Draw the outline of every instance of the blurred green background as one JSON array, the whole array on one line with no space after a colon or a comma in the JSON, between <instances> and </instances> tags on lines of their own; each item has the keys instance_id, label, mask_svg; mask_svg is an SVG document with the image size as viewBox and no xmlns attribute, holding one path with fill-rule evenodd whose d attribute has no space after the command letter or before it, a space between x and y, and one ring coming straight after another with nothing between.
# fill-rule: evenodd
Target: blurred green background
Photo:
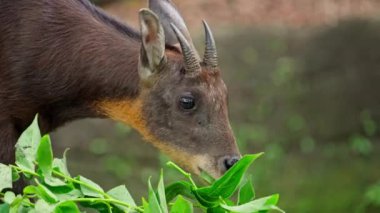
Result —
<instances>
[{"instance_id":1,"label":"blurred green background","mask_svg":"<svg viewBox=\"0 0 380 213\"><path fill-rule=\"evenodd\" d=\"M197 1L175 1L186 19L200 53L203 48L203 34L200 23L202 17L210 18L217 42L223 76L229 89L230 119L242 153L266 152L251 168L258 197L279 192L281 197L279 206L288 212L380 212L380 15L376 1L324 1L323 7L313 1L279 1L269 0L265 2L245 0ZM135 131L121 124L106 120L83 120L69 124L52 134L56 155L69 146L69 166L73 174L80 174L87 176L108 188L125 183L135 197L146 196L147 180L151 175L156 180L160 170L168 159L142 140ZM146 6L145 1L115 1L97 1L107 11L136 26L137 10ZM167 182L180 176L165 168ZM216 10L211 15L209 8L228 8L228 11ZM194 18L193 14L202 14Z\"/></svg>"}]
</instances>

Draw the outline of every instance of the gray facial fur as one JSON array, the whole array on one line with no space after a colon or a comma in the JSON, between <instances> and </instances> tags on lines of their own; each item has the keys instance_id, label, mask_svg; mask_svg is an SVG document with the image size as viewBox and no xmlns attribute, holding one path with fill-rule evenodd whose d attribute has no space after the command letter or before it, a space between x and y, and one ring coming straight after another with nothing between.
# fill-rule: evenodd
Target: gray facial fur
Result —
<instances>
[{"instance_id":1,"label":"gray facial fur","mask_svg":"<svg viewBox=\"0 0 380 213\"><path fill-rule=\"evenodd\" d=\"M194 154L206 154L216 158L224 155L237 153L236 143L228 120L227 103L227 90L217 70L203 70L201 75L191 78L185 76L181 70L184 69L182 61L168 61L169 65L165 66L159 73L159 77L156 83L152 87L148 96L144 102L143 113L147 122L148 128L153 135L168 145L185 151ZM182 95L190 93L195 97L196 105L195 109L190 111L185 111L179 107L179 99Z\"/></svg>"}]
</instances>

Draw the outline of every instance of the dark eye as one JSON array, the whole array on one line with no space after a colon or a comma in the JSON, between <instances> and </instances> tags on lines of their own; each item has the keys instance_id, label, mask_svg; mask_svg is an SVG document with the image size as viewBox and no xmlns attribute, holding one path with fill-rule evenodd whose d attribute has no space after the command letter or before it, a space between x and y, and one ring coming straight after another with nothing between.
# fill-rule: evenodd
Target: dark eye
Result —
<instances>
[{"instance_id":1,"label":"dark eye","mask_svg":"<svg viewBox=\"0 0 380 213\"><path fill-rule=\"evenodd\" d=\"M189 110L193 109L195 106L195 101L194 97L190 95L185 95L187 96L181 96L179 102L179 104L182 109Z\"/></svg>"}]
</instances>

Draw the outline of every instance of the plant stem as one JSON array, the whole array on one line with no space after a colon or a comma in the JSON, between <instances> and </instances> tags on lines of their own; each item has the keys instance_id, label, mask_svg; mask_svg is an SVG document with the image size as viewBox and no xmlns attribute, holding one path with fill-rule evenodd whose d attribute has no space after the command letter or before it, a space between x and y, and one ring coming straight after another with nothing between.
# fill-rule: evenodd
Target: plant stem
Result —
<instances>
[{"instance_id":1,"label":"plant stem","mask_svg":"<svg viewBox=\"0 0 380 213\"><path fill-rule=\"evenodd\" d=\"M135 209L141 212L143 212L143 209L139 207L132 206L129 204L122 201L116 200L106 193L81 181L65 175L61 173L54 170L53 169L53 174L64 179L81 185L104 196L105 198L106 199L98 198L80 198L72 200L73 201L79 201L77 202L83 201L81 202L88 201L106 201L111 202L115 204L121 205L130 208Z\"/></svg>"},{"instance_id":2,"label":"plant stem","mask_svg":"<svg viewBox=\"0 0 380 213\"><path fill-rule=\"evenodd\" d=\"M117 200L110 198L105 199L101 198L76 198L69 201L78 202L106 202L115 204L127 207L128 208L134 209L140 212L144 212L145 211L141 208L136 206L132 206L129 204L122 201Z\"/></svg>"},{"instance_id":3,"label":"plant stem","mask_svg":"<svg viewBox=\"0 0 380 213\"><path fill-rule=\"evenodd\" d=\"M177 165L171 161L170 161L166 164L171 167L172 167L177 170L186 177L188 178L191 183L194 187L196 190L197 188L197 187L191 176L191 174L185 171Z\"/></svg>"},{"instance_id":4,"label":"plant stem","mask_svg":"<svg viewBox=\"0 0 380 213\"><path fill-rule=\"evenodd\" d=\"M143 209L139 207L135 206L131 206L130 204L114 199L109 195L106 193L95 188L88 184L81 181L65 175L61 173L54 170L53 169L52 173L57 176L64 179L81 185L104 196L105 198L106 199L98 198L82 198L74 199L71 201L82 202L86 202L84 201L90 202L101 201L108 202L127 207L128 208L134 209L140 212L143 212ZM17 166L11 165L11 169L12 168L21 173L28 174L32 175L36 177L41 177L40 175L36 173L31 171L25 170ZM36 205L27 200L23 200L23 202L32 207ZM4 196L4 193L0 193L1 196Z\"/></svg>"},{"instance_id":5,"label":"plant stem","mask_svg":"<svg viewBox=\"0 0 380 213\"><path fill-rule=\"evenodd\" d=\"M51 172L55 175L67 180L77 183L86 187L98 193L103 195L106 198L110 199L111 197L107 194L102 191L99 190L81 181L77 180L73 178L60 173L54 170ZM34 172L22 169L22 168L12 165L11 164L11 168L13 168L22 173L24 173L32 175L38 177L40 177L40 175Z\"/></svg>"},{"instance_id":6,"label":"plant stem","mask_svg":"<svg viewBox=\"0 0 380 213\"><path fill-rule=\"evenodd\" d=\"M23 199L22 202L32 207L36 206L35 205L35 204L32 203L28 200ZM3 197L0 199L4 201L2 202L6 202L4 200L5 193L0 192L0 196ZM25 198L25 196L22 197Z\"/></svg>"},{"instance_id":7,"label":"plant stem","mask_svg":"<svg viewBox=\"0 0 380 213\"><path fill-rule=\"evenodd\" d=\"M11 165L10 166L10 167L18 171L19 172L26 174L32 175L38 177L40 177L40 175L32 171L25 170L17 166Z\"/></svg>"},{"instance_id":8,"label":"plant stem","mask_svg":"<svg viewBox=\"0 0 380 213\"><path fill-rule=\"evenodd\" d=\"M52 173L57 176L70 181L81 185L84 186L89 189L93 191L103 195L105 198L109 199L112 197L110 196L104 192L100 190L96 189L98 188L93 187L90 185L88 185L88 184L81 181L65 175L59 172L53 170L53 172Z\"/></svg>"}]
</instances>

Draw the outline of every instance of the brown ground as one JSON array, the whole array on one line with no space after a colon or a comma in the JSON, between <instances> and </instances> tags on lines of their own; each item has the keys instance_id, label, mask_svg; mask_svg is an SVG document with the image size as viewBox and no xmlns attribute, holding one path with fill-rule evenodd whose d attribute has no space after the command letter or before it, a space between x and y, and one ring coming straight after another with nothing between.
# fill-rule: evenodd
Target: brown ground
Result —
<instances>
[{"instance_id":1,"label":"brown ground","mask_svg":"<svg viewBox=\"0 0 380 213\"><path fill-rule=\"evenodd\" d=\"M213 26L237 25L242 26L261 26L268 25L292 27L305 27L317 25L328 25L333 24L342 19L350 17L372 17L380 15L380 0L181 0L173 0L185 18L190 29L198 29L201 25L199 20L205 19ZM137 27L137 12L139 9L147 6L147 1L143 0L126 0L114 3L105 6L105 9L116 16Z\"/></svg>"}]
</instances>

